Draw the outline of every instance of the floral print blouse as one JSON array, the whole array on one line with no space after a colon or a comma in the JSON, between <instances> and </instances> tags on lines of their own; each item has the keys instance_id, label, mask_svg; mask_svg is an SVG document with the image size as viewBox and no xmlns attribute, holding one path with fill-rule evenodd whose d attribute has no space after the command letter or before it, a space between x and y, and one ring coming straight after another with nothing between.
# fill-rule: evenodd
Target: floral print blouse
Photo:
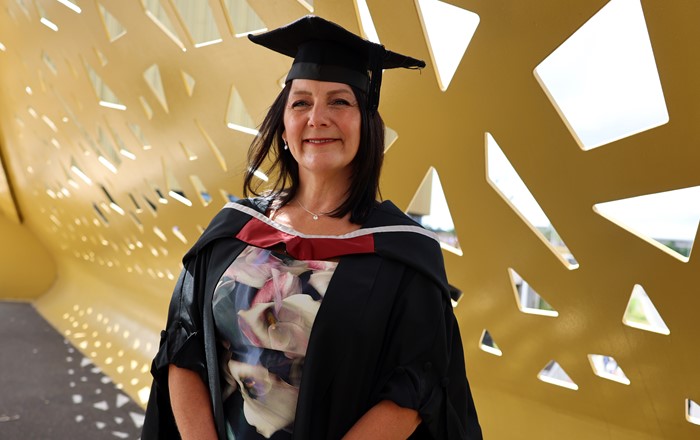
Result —
<instances>
[{"instance_id":1,"label":"floral print blouse","mask_svg":"<svg viewBox=\"0 0 700 440\"><path fill-rule=\"evenodd\" d=\"M248 245L225 271L216 288L213 299L213 313L217 335L222 346L221 353L222 394L226 414L227 436L229 440L268 439L290 439L291 435L303 365L312 325L336 266L337 262L313 260L302 261L274 251Z\"/></svg>"}]
</instances>

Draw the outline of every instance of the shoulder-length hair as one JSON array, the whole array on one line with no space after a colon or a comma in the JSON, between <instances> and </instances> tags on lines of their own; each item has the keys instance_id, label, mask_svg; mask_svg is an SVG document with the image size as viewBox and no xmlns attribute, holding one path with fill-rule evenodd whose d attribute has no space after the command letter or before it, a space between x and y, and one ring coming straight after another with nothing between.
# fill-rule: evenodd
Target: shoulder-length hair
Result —
<instances>
[{"instance_id":1,"label":"shoulder-length hair","mask_svg":"<svg viewBox=\"0 0 700 440\"><path fill-rule=\"evenodd\" d=\"M280 206L284 206L295 197L299 187L299 179L298 164L291 154L283 149L284 142L281 136L285 129L283 121L284 113L291 87L288 83L277 97L270 108L261 125L259 133L253 141L248 152L248 166L244 179L244 194L247 198L251 195L259 196L270 191L280 199ZM360 144L352 165L351 179L344 201L329 214L332 217L341 218L350 213L350 222L363 225L380 194L379 179L384 156L384 124L379 112L368 110L366 95L361 90L351 86L361 113ZM273 179L271 187L267 186L261 191L263 182L254 179L254 171L264 168L265 173Z\"/></svg>"}]
</instances>

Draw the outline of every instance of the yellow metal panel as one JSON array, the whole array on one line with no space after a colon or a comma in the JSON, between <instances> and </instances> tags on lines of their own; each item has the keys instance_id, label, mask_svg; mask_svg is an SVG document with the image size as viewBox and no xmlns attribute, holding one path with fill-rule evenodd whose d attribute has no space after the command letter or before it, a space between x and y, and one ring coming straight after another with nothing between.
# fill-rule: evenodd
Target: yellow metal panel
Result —
<instances>
[{"instance_id":1,"label":"yellow metal panel","mask_svg":"<svg viewBox=\"0 0 700 440\"><path fill-rule=\"evenodd\" d=\"M0 214L18 223L20 222L20 215L16 207L13 192L6 174L4 161L2 157L2 149L0 143Z\"/></svg>"},{"instance_id":2,"label":"yellow metal panel","mask_svg":"<svg viewBox=\"0 0 700 440\"><path fill-rule=\"evenodd\" d=\"M0 215L0 299L25 300L32 300L45 293L56 279L56 267L53 257L28 228Z\"/></svg>"}]
</instances>

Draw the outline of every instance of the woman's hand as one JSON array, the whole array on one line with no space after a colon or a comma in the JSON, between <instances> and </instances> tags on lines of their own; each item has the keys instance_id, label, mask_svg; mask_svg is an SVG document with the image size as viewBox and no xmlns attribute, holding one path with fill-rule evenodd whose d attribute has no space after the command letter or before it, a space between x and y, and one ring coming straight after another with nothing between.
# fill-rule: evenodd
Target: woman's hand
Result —
<instances>
[{"instance_id":1,"label":"woman's hand","mask_svg":"<svg viewBox=\"0 0 700 440\"><path fill-rule=\"evenodd\" d=\"M172 409L182 440L217 440L217 436L211 406L209 393L205 385L197 373L187 369L177 367L171 364L168 370L168 382Z\"/></svg>"},{"instance_id":2,"label":"woman's hand","mask_svg":"<svg viewBox=\"0 0 700 440\"><path fill-rule=\"evenodd\" d=\"M416 410L401 407L391 401L385 400L380 402L363 415L361 419L357 422L343 438L343 440L364 440L371 439L394 440L403 440L407 438L413 433L420 423L421 419Z\"/></svg>"}]
</instances>

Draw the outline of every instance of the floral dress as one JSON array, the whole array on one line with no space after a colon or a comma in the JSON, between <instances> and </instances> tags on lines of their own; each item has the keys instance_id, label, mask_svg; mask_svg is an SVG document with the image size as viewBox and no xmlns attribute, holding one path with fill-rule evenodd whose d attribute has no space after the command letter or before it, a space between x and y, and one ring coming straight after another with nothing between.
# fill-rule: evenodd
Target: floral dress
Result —
<instances>
[{"instance_id":1,"label":"floral dress","mask_svg":"<svg viewBox=\"0 0 700 440\"><path fill-rule=\"evenodd\" d=\"M274 251L248 245L225 271L216 288L213 299L213 314L218 338L222 346L221 354L222 394L226 416L227 439L243 440L264 438L291 439L302 369L313 322L336 266L337 262L313 260L302 261Z\"/></svg>"}]
</instances>

